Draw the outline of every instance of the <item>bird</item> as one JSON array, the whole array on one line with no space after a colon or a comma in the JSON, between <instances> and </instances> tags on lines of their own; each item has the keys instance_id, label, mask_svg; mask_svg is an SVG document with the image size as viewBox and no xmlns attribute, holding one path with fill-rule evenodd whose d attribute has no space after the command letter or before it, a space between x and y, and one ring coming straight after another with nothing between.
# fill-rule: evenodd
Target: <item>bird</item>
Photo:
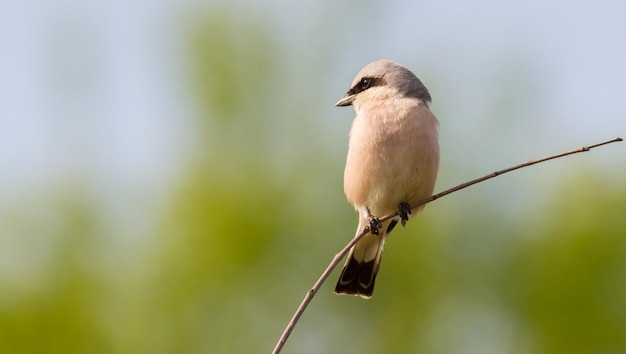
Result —
<instances>
[{"instance_id":1,"label":"bird","mask_svg":"<svg viewBox=\"0 0 626 354\"><path fill-rule=\"evenodd\" d=\"M351 249L335 288L334 293L353 295L369 298L373 295L375 281L381 265L381 255L385 240L399 221L404 227L407 220L423 209L424 205L411 210L410 205L432 195L436 181L439 165L438 121L429 108L431 97L427 88L410 70L390 60L384 59L367 64L355 77L348 92L336 103L337 107L353 106L356 113L350 129L348 150L344 174L344 193L359 215L357 235L368 228L368 233L357 242ZM382 222L378 218L399 210L398 216Z\"/></svg>"}]
</instances>

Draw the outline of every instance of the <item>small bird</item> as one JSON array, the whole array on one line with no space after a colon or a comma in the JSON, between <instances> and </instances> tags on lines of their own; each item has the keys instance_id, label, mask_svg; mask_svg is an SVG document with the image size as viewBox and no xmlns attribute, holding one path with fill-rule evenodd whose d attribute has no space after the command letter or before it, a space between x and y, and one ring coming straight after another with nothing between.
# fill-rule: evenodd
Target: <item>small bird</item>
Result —
<instances>
[{"instance_id":1,"label":"small bird","mask_svg":"<svg viewBox=\"0 0 626 354\"><path fill-rule=\"evenodd\" d=\"M439 166L438 122L428 106L431 101L429 91L410 70L389 60L379 60L364 67L355 78L349 91L337 102L336 106L354 106L356 114L351 126L347 159L344 174L344 191L348 200L359 213L358 235L366 228L370 230L351 250L335 288L335 294L347 294L370 298L373 293L376 277L380 267L384 241L399 221L404 226L412 212L410 205L432 195ZM382 222L377 218L399 210L397 217ZM415 209L415 213L423 209L422 205Z\"/></svg>"}]
</instances>

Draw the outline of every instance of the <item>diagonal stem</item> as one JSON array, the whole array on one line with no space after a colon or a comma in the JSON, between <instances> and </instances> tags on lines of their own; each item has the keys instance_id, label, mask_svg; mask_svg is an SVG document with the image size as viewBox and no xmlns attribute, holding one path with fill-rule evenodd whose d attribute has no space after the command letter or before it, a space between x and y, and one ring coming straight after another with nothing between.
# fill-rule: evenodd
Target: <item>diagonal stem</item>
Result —
<instances>
[{"instance_id":1,"label":"diagonal stem","mask_svg":"<svg viewBox=\"0 0 626 354\"><path fill-rule=\"evenodd\" d=\"M303 313L330 274L343 258L356 243L369 232L369 227L365 227L363 231L355 236L340 252L336 254L330 263L310 290L306 294L278 341L272 353L279 354ZM530 161L511 167L502 170L496 171L484 176L461 184L410 205L410 209L423 205L470 186L512 171L550 160L582 152L590 151L591 149L612 143L623 141L621 137L616 138L588 146L585 146L561 153ZM400 211L398 210L393 213L378 218L381 222L398 216Z\"/></svg>"}]
</instances>

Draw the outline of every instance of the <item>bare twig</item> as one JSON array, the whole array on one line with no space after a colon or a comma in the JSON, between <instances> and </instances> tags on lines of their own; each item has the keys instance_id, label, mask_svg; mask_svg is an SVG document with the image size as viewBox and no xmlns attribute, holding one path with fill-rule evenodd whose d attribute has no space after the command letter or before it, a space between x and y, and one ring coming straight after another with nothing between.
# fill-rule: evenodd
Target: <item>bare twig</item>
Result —
<instances>
[{"instance_id":1,"label":"bare twig","mask_svg":"<svg viewBox=\"0 0 626 354\"><path fill-rule=\"evenodd\" d=\"M313 286L307 293L279 339L273 351L273 354L279 354L301 316L314 297L330 274L352 247L356 243L370 231L367 226L362 232L358 234L338 253L334 257L328 266L321 275ZM484 181L509 172L546 161L582 152L585 152L597 147L616 142L622 142L623 138L617 137L616 138L589 146L585 146L565 152L526 162L518 165L494 172L484 176L459 185L427 198L410 205L411 209L431 202L435 200L470 186ZM384 221L397 216L400 211L394 211L396 212L380 217L380 221Z\"/></svg>"},{"instance_id":2,"label":"bare twig","mask_svg":"<svg viewBox=\"0 0 626 354\"><path fill-rule=\"evenodd\" d=\"M412 209L435 200L452 193L470 186L484 181L506 173L532 165L558 158L582 152L586 152L593 148L612 143L622 141L623 139L617 136L616 138L589 146L585 146L561 153L534 160L529 161L515 166L494 172L484 176L462 184L422 200L410 205L411 209ZM397 216L399 211L395 211L395 212L379 218L381 222Z\"/></svg>"}]
</instances>

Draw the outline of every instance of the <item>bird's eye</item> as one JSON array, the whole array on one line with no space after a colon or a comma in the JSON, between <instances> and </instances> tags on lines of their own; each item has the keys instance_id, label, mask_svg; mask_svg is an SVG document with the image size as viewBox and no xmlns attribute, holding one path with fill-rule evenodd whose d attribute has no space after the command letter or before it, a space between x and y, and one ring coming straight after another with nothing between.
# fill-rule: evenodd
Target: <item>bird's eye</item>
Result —
<instances>
[{"instance_id":1,"label":"bird's eye","mask_svg":"<svg viewBox=\"0 0 626 354\"><path fill-rule=\"evenodd\" d=\"M371 85L371 81L373 81L369 78L362 78L359 84L360 84L361 91L362 90L368 89Z\"/></svg>"}]
</instances>

